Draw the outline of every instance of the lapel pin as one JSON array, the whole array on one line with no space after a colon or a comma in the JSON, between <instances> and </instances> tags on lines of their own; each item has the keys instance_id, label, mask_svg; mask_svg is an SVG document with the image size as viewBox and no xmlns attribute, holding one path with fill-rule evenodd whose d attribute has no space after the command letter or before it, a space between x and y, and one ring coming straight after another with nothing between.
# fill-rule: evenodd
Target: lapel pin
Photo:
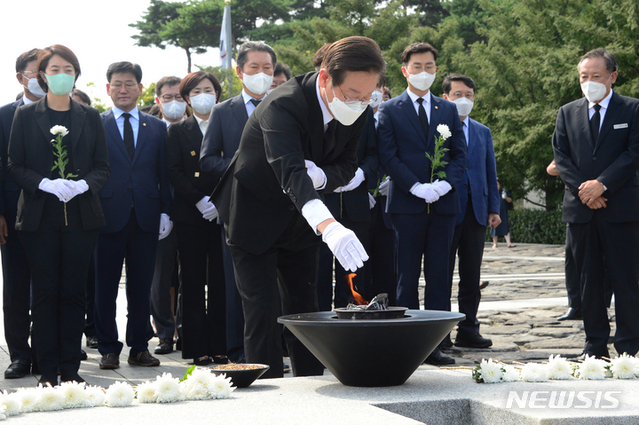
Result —
<instances>
[{"instance_id":1,"label":"lapel pin","mask_svg":"<svg viewBox=\"0 0 639 425\"><path fill-rule=\"evenodd\" d=\"M438 106L435 106L435 109L438 109Z\"/></svg>"},{"instance_id":2,"label":"lapel pin","mask_svg":"<svg viewBox=\"0 0 639 425\"><path fill-rule=\"evenodd\" d=\"M196 152L192 150L190 153L192 156L196 156Z\"/></svg>"},{"instance_id":3,"label":"lapel pin","mask_svg":"<svg viewBox=\"0 0 639 425\"><path fill-rule=\"evenodd\" d=\"M142 124L145 128L146 124L146 123L142 123Z\"/></svg>"},{"instance_id":4,"label":"lapel pin","mask_svg":"<svg viewBox=\"0 0 639 425\"><path fill-rule=\"evenodd\" d=\"M195 172L194 175L194 177L199 177L200 175L200 173L199 172Z\"/></svg>"}]
</instances>

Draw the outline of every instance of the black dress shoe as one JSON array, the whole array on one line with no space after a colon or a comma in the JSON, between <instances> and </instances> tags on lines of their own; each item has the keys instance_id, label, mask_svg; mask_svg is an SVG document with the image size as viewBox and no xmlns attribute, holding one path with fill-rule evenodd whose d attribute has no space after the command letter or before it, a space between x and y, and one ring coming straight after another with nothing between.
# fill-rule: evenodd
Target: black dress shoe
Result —
<instances>
[{"instance_id":1,"label":"black dress shoe","mask_svg":"<svg viewBox=\"0 0 639 425\"><path fill-rule=\"evenodd\" d=\"M41 375L43 376L39 379L38 383L45 387L49 386L54 387L58 385L57 376L57 374L55 374L51 376Z\"/></svg>"},{"instance_id":2,"label":"black dress shoe","mask_svg":"<svg viewBox=\"0 0 639 425\"><path fill-rule=\"evenodd\" d=\"M81 349L81 358L80 356L81 361L87 360L88 358L88 356L85 350Z\"/></svg>"},{"instance_id":3,"label":"black dress shoe","mask_svg":"<svg viewBox=\"0 0 639 425\"><path fill-rule=\"evenodd\" d=\"M168 354L172 352L173 352L173 340L170 338L161 338L160 341L159 345L155 348L154 353L157 354L163 354L161 355Z\"/></svg>"},{"instance_id":4,"label":"black dress shoe","mask_svg":"<svg viewBox=\"0 0 639 425\"><path fill-rule=\"evenodd\" d=\"M478 332L474 332L470 333L466 332L458 331L455 342L455 346L461 347L474 348L489 348L492 344L492 339L482 337Z\"/></svg>"},{"instance_id":5,"label":"black dress shoe","mask_svg":"<svg viewBox=\"0 0 639 425\"><path fill-rule=\"evenodd\" d=\"M104 355L103 355L99 364L99 368L102 369L114 369L119 368L119 355L115 353L109 353Z\"/></svg>"},{"instance_id":6,"label":"black dress shoe","mask_svg":"<svg viewBox=\"0 0 639 425\"><path fill-rule=\"evenodd\" d=\"M584 361L586 360L586 356L590 357L594 357L598 359L608 358L609 359L610 357L608 352L596 354L592 353L589 353L585 351L575 359L578 361Z\"/></svg>"},{"instance_id":7,"label":"black dress shoe","mask_svg":"<svg viewBox=\"0 0 639 425\"><path fill-rule=\"evenodd\" d=\"M453 346L452 340L451 339L450 334L448 334L439 345L439 348L442 349L451 349Z\"/></svg>"},{"instance_id":8,"label":"black dress shoe","mask_svg":"<svg viewBox=\"0 0 639 425\"><path fill-rule=\"evenodd\" d=\"M489 281L482 281L479 286L480 291L481 290L485 288L489 285Z\"/></svg>"},{"instance_id":9,"label":"black dress shoe","mask_svg":"<svg viewBox=\"0 0 639 425\"><path fill-rule=\"evenodd\" d=\"M444 354L439 348L435 348L435 349L426 359L424 363L437 366L453 364L455 363L455 359L451 357Z\"/></svg>"},{"instance_id":10,"label":"black dress shoe","mask_svg":"<svg viewBox=\"0 0 639 425\"><path fill-rule=\"evenodd\" d=\"M97 336L86 336L86 347L94 349L97 349L98 347L98 341Z\"/></svg>"},{"instance_id":11,"label":"black dress shoe","mask_svg":"<svg viewBox=\"0 0 639 425\"><path fill-rule=\"evenodd\" d=\"M214 362L213 361L210 356L201 356L203 357L195 358L194 360L194 364L198 366L205 366L210 364Z\"/></svg>"},{"instance_id":12,"label":"black dress shoe","mask_svg":"<svg viewBox=\"0 0 639 425\"><path fill-rule=\"evenodd\" d=\"M582 314L580 309L573 308L569 308L567 312L562 316L558 318L557 317L557 321L573 320L582 320Z\"/></svg>"},{"instance_id":13,"label":"black dress shoe","mask_svg":"<svg viewBox=\"0 0 639 425\"><path fill-rule=\"evenodd\" d=\"M212 361L216 364L228 364L229 362L229 358L225 355L216 355L212 357Z\"/></svg>"},{"instance_id":14,"label":"black dress shoe","mask_svg":"<svg viewBox=\"0 0 639 425\"><path fill-rule=\"evenodd\" d=\"M4 375L4 379L17 379L22 378L30 373L31 365L31 361L27 360L16 360L11 363L9 367L5 370Z\"/></svg>"},{"instance_id":15,"label":"black dress shoe","mask_svg":"<svg viewBox=\"0 0 639 425\"><path fill-rule=\"evenodd\" d=\"M76 372L72 373L66 374L65 373L61 374L61 382L74 382L81 383L86 381Z\"/></svg>"}]
</instances>

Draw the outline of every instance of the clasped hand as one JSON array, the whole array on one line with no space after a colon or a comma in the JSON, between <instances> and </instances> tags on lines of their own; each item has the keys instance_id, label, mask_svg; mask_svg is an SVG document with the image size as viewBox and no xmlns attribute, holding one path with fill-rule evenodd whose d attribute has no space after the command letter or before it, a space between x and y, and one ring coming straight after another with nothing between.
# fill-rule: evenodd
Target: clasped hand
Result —
<instances>
[{"instance_id":1,"label":"clasped hand","mask_svg":"<svg viewBox=\"0 0 639 425\"><path fill-rule=\"evenodd\" d=\"M214 204L210 201L210 197L206 196L196 203L196 206L202 215L205 220L212 221L218 217L218 212Z\"/></svg>"},{"instance_id":2,"label":"clasped hand","mask_svg":"<svg viewBox=\"0 0 639 425\"><path fill-rule=\"evenodd\" d=\"M89 190L89 187L85 180L80 180L76 181L58 178L59 179L51 180L45 177L38 186L40 190L55 195L62 202L67 203L76 196Z\"/></svg>"},{"instance_id":3,"label":"clasped hand","mask_svg":"<svg viewBox=\"0 0 639 425\"><path fill-rule=\"evenodd\" d=\"M579 187L579 197L582 203L592 209L606 208L607 199L602 196L605 191L603 184L597 180L589 180L582 183Z\"/></svg>"}]
</instances>

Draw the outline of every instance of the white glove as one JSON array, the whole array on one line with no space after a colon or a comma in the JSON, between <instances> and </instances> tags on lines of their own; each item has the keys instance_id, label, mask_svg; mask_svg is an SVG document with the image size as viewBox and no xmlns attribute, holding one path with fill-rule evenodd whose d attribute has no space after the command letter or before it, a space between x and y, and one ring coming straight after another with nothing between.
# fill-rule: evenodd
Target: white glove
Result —
<instances>
[{"instance_id":1,"label":"white glove","mask_svg":"<svg viewBox=\"0 0 639 425\"><path fill-rule=\"evenodd\" d=\"M388 196L390 188L391 178L387 176L381 183L379 187L379 191L382 196Z\"/></svg>"},{"instance_id":2,"label":"white glove","mask_svg":"<svg viewBox=\"0 0 639 425\"><path fill-rule=\"evenodd\" d=\"M447 181L441 180L436 180L432 185L439 197L441 197L448 193L452 188L452 187Z\"/></svg>"},{"instance_id":3,"label":"white glove","mask_svg":"<svg viewBox=\"0 0 639 425\"><path fill-rule=\"evenodd\" d=\"M38 188L43 191L54 195L58 197L61 202L68 202L73 196L73 184L67 180L58 178L59 179L51 180L44 177L39 184Z\"/></svg>"},{"instance_id":4,"label":"white glove","mask_svg":"<svg viewBox=\"0 0 639 425\"><path fill-rule=\"evenodd\" d=\"M337 258L344 269L354 272L359 268L363 267L363 262L369 258L363 246L356 236L354 232L348 229L338 222L331 222L323 231L322 238L336 258Z\"/></svg>"},{"instance_id":5,"label":"white glove","mask_svg":"<svg viewBox=\"0 0 639 425\"><path fill-rule=\"evenodd\" d=\"M314 188L317 190L322 189L326 184L326 176L322 169L316 166L316 165L313 161L305 160L305 165L307 169L307 173L311 179L313 183Z\"/></svg>"},{"instance_id":6,"label":"white glove","mask_svg":"<svg viewBox=\"0 0 639 425\"><path fill-rule=\"evenodd\" d=\"M164 213L161 213L160 223L159 234L158 240L161 240L167 237L170 233L172 229L173 225L173 224L168 215Z\"/></svg>"},{"instance_id":7,"label":"white glove","mask_svg":"<svg viewBox=\"0 0 639 425\"><path fill-rule=\"evenodd\" d=\"M203 218L209 220L207 221L212 221L218 217L218 213L215 205L210 201L210 197L206 196L196 203L196 206L202 214Z\"/></svg>"},{"instance_id":8,"label":"white glove","mask_svg":"<svg viewBox=\"0 0 639 425\"><path fill-rule=\"evenodd\" d=\"M439 196L436 191L432 186L432 184L428 183L418 183L413 186L410 190L411 193L416 196L423 199L428 203L432 203L438 200Z\"/></svg>"},{"instance_id":9,"label":"white glove","mask_svg":"<svg viewBox=\"0 0 639 425\"><path fill-rule=\"evenodd\" d=\"M70 180L64 180L68 182L67 184L72 190L72 194L71 198L68 199L67 202L69 201L76 196L77 196L88 191L89 187L85 180L80 180L76 181Z\"/></svg>"},{"instance_id":10,"label":"white glove","mask_svg":"<svg viewBox=\"0 0 639 425\"><path fill-rule=\"evenodd\" d=\"M338 187L333 191L336 193L351 191L359 187L361 183L365 180L365 175L362 169L358 168L356 171L355 175L350 181L347 185Z\"/></svg>"},{"instance_id":11,"label":"white glove","mask_svg":"<svg viewBox=\"0 0 639 425\"><path fill-rule=\"evenodd\" d=\"M369 191L368 195L369 201L369 209L373 209L376 204L376 200L375 199Z\"/></svg>"}]
</instances>

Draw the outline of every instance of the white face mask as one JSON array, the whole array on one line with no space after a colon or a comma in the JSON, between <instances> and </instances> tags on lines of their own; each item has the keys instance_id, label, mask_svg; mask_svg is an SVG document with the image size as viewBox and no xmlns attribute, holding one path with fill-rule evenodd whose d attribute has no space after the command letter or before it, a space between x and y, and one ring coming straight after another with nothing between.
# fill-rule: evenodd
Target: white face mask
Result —
<instances>
[{"instance_id":1,"label":"white face mask","mask_svg":"<svg viewBox=\"0 0 639 425\"><path fill-rule=\"evenodd\" d=\"M351 126L359 117L366 108L367 105L363 105L360 103L353 105L348 105L336 96L333 88L332 87L334 99L328 104L329 108L335 119L345 126Z\"/></svg>"},{"instance_id":2,"label":"white face mask","mask_svg":"<svg viewBox=\"0 0 639 425\"><path fill-rule=\"evenodd\" d=\"M375 101L370 105L372 109L373 109L381 104L383 95L382 94L380 91L376 90L375 89L372 93L371 98Z\"/></svg>"},{"instance_id":3,"label":"white face mask","mask_svg":"<svg viewBox=\"0 0 639 425\"><path fill-rule=\"evenodd\" d=\"M409 74L408 80L412 86L421 91L425 91L429 89L434 81L436 77L436 73L431 74L425 71L418 74Z\"/></svg>"},{"instance_id":4,"label":"white face mask","mask_svg":"<svg viewBox=\"0 0 639 425\"><path fill-rule=\"evenodd\" d=\"M271 85L273 80L273 75L269 76L262 72L254 75L243 74L243 82L247 89L253 93L260 95L266 93L269 89Z\"/></svg>"},{"instance_id":5,"label":"white face mask","mask_svg":"<svg viewBox=\"0 0 639 425\"><path fill-rule=\"evenodd\" d=\"M46 94L39 85L36 78L31 78L28 80L28 84L26 87L29 91L31 93L35 96L39 98L43 98Z\"/></svg>"},{"instance_id":6,"label":"white face mask","mask_svg":"<svg viewBox=\"0 0 639 425\"><path fill-rule=\"evenodd\" d=\"M581 84L581 89L588 101L592 102L596 102L601 100L605 97L607 90L606 85L598 82L591 81L587 81Z\"/></svg>"},{"instance_id":7,"label":"white face mask","mask_svg":"<svg viewBox=\"0 0 639 425\"><path fill-rule=\"evenodd\" d=\"M213 93L202 93L197 95L190 98L193 109L199 114L204 115L208 115L216 102L216 95Z\"/></svg>"},{"instance_id":8,"label":"white face mask","mask_svg":"<svg viewBox=\"0 0 639 425\"><path fill-rule=\"evenodd\" d=\"M184 114L186 106L186 102L178 102L177 99L166 103L162 103L162 113L164 117L170 120L176 120L181 118Z\"/></svg>"},{"instance_id":9,"label":"white face mask","mask_svg":"<svg viewBox=\"0 0 639 425\"><path fill-rule=\"evenodd\" d=\"M458 113L460 117L465 117L469 115L474 105L474 102L465 97L454 99L453 103L455 103L457 107Z\"/></svg>"}]
</instances>

